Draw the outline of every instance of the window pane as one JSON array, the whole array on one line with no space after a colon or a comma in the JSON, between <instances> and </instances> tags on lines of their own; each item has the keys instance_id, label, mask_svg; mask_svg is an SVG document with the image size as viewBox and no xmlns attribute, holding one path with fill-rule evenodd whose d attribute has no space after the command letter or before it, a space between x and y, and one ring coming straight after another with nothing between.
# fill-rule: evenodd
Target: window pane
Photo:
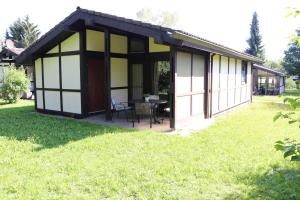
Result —
<instances>
[{"instance_id":1,"label":"window pane","mask_svg":"<svg viewBox=\"0 0 300 200\"><path fill-rule=\"evenodd\" d=\"M145 50L144 41L141 39L136 38L132 38L130 41L130 52L145 52Z\"/></svg>"}]
</instances>

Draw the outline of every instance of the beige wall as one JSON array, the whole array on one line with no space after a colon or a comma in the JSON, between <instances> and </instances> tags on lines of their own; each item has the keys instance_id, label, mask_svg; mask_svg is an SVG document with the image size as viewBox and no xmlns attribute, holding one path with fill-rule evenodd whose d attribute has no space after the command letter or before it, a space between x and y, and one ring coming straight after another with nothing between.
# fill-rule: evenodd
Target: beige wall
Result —
<instances>
[{"instance_id":1,"label":"beige wall","mask_svg":"<svg viewBox=\"0 0 300 200\"><path fill-rule=\"evenodd\" d=\"M175 119L179 124L183 121L192 117L203 118L204 116L204 84L205 56L184 52L177 51L176 62L175 87L176 88L175 95L176 100L175 101Z\"/></svg>"},{"instance_id":2,"label":"beige wall","mask_svg":"<svg viewBox=\"0 0 300 200\"><path fill-rule=\"evenodd\" d=\"M53 57L49 57L48 58L46 54L43 58L44 80L44 88L45 86L44 94L45 108L43 108L43 90L37 90L36 94L37 104L37 108L42 109L53 111L60 111L77 114L81 114L81 95L79 91L69 92L63 91L62 96L63 110L61 110L60 94L59 61L59 56ZM61 56L61 71L62 89L67 89L80 90L80 55L71 55L69 56ZM77 51L79 50L79 33L76 33L69 37L65 40L61 42L61 48L62 52ZM35 60L36 87L42 88L42 61L40 57L39 59ZM55 53L59 53L58 45L57 45L45 54ZM57 89L57 91L47 90L47 88L53 89Z\"/></svg>"},{"instance_id":3,"label":"beige wall","mask_svg":"<svg viewBox=\"0 0 300 200\"><path fill-rule=\"evenodd\" d=\"M127 59L123 58L111 58L111 87L124 87L128 86L128 63Z\"/></svg>"},{"instance_id":4,"label":"beige wall","mask_svg":"<svg viewBox=\"0 0 300 200\"><path fill-rule=\"evenodd\" d=\"M57 57L50 57L46 58L43 58L44 70L44 87L47 88L59 88L59 58Z\"/></svg>"},{"instance_id":5,"label":"beige wall","mask_svg":"<svg viewBox=\"0 0 300 200\"><path fill-rule=\"evenodd\" d=\"M42 88L42 69L41 64L41 60L40 58L36 60L35 61L35 75L36 75L35 79L36 83L35 82L36 86L36 87L41 88Z\"/></svg>"},{"instance_id":6,"label":"beige wall","mask_svg":"<svg viewBox=\"0 0 300 200\"><path fill-rule=\"evenodd\" d=\"M128 53L127 44L127 36L118 35L114 34L110 34L110 40L111 38L110 45L111 43L110 51L113 53L117 53L126 54Z\"/></svg>"},{"instance_id":7,"label":"beige wall","mask_svg":"<svg viewBox=\"0 0 300 200\"><path fill-rule=\"evenodd\" d=\"M60 95L59 91L47 91L46 89L45 94L45 109L50 110L56 111L60 111Z\"/></svg>"},{"instance_id":8,"label":"beige wall","mask_svg":"<svg viewBox=\"0 0 300 200\"><path fill-rule=\"evenodd\" d=\"M74 51L78 51L79 49L79 33L77 33L79 32L75 33L66 39L61 43L61 51L63 52Z\"/></svg>"},{"instance_id":9,"label":"beige wall","mask_svg":"<svg viewBox=\"0 0 300 200\"><path fill-rule=\"evenodd\" d=\"M191 91L191 54L189 53L183 52L179 52L178 50L177 55L177 65L176 84L176 94L179 95L186 93Z\"/></svg>"},{"instance_id":10,"label":"beige wall","mask_svg":"<svg viewBox=\"0 0 300 200\"><path fill-rule=\"evenodd\" d=\"M73 55L71 56L63 56L61 57L62 83L62 88L65 89L80 89L80 59L79 55Z\"/></svg>"},{"instance_id":11,"label":"beige wall","mask_svg":"<svg viewBox=\"0 0 300 200\"><path fill-rule=\"evenodd\" d=\"M149 50L150 54L152 52L166 52L170 51L170 47L166 45L158 44L155 43L154 38L150 37L149 38Z\"/></svg>"},{"instance_id":12,"label":"beige wall","mask_svg":"<svg viewBox=\"0 0 300 200\"><path fill-rule=\"evenodd\" d=\"M92 51L104 52L105 47L103 46L105 45L104 40L104 32L96 31L87 29L86 32L86 38L87 42L86 46L87 50Z\"/></svg>"},{"instance_id":13,"label":"beige wall","mask_svg":"<svg viewBox=\"0 0 300 200\"><path fill-rule=\"evenodd\" d=\"M115 90L111 90L111 96L115 96L119 98L121 102L128 102L128 89L119 89Z\"/></svg>"},{"instance_id":14,"label":"beige wall","mask_svg":"<svg viewBox=\"0 0 300 200\"><path fill-rule=\"evenodd\" d=\"M58 53L59 52L59 48L57 44L56 46L46 53L49 54L54 53Z\"/></svg>"},{"instance_id":15,"label":"beige wall","mask_svg":"<svg viewBox=\"0 0 300 200\"><path fill-rule=\"evenodd\" d=\"M43 109L43 95L42 90L36 90L36 96L37 108L42 109Z\"/></svg>"},{"instance_id":16,"label":"beige wall","mask_svg":"<svg viewBox=\"0 0 300 200\"><path fill-rule=\"evenodd\" d=\"M81 96L80 92L64 92L62 93L63 99L63 110L64 112L80 114L81 112Z\"/></svg>"},{"instance_id":17,"label":"beige wall","mask_svg":"<svg viewBox=\"0 0 300 200\"><path fill-rule=\"evenodd\" d=\"M212 101L212 113L215 114L230 108L241 103L249 101L251 97L250 95L251 73L251 63L249 62L247 70L248 70L247 79L247 83L242 85L241 80L241 75L242 61L238 59L230 58L223 56L221 56L221 62L219 62L220 56L214 56L213 65L213 83L212 88L213 86ZM219 68L221 69L219 73ZM218 88L220 84L220 88Z\"/></svg>"}]
</instances>

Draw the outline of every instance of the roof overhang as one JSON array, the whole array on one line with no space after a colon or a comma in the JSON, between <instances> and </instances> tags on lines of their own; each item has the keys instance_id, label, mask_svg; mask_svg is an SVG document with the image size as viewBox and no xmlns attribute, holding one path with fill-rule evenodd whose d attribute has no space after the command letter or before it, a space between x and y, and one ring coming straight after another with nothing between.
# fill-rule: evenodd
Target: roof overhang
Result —
<instances>
[{"instance_id":1,"label":"roof overhang","mask_svg":"<svg viewBox=\"0 0 300 200\"><path fill-rule=\"evenodd\" d=\"M33 44L20 54L16 59L16 64L32 64L34 59L40 56L55 46L61 41L77 31L83 30L83 27L94 27L98 29L103 29L107 28L126 33L129 33L154 38L155 42L178 47L186 47L194 49L236 58L248 60L257 63L262 63L261 59L234 50L187 33L181 31L177 31L172 29L138 21L115 16L83 9L77 8L77 10L72 13L57 25L45 34Z\"/></svg>"},{"instance_id":2,"label":"roof overhang","mask_svg":"<svg viewBox=\"0 0 300 200\"><path fill-rule=\"evenodd\" d=\"M271 69L261 65L255 64L252 66L256 69L258 69L269 73L284 77L285 76L286 76L284 73Z\"/></svg>"},{"instance_id":3,"label":"roof overhang","mask_svg":"<svg viewBox=\"0 0 300 200\"><path fill-rule=\"evenodd\" d=\"M175 31L172 37L183 41L182 45L188 47L193 48L218 54L235 58L252 61L252 62L257 63L264 63L262 62L264 61L257 57L244 53L235 50L216 43L198 37L181 31Z\"/></svg>"}]
</instances>

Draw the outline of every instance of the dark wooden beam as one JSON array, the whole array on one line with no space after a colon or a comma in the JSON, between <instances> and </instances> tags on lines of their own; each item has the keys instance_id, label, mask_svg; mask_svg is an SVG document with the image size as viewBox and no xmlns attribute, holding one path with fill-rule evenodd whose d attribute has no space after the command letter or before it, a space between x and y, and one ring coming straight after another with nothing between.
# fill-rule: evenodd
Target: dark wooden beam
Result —
<instances>
[{"instance_id":1,"label":"dark wooden beam","mask_svg":"<svg viewBox=\"0 0 300 200\"><path fill-rule=\"evenodd\" d=\"M62 89L62 71L61 56L61 43L58 44L59 54L59 80L60 96L60 107L62 113L63 111L63 99L62 94L63 96Z\"/></svg>"},{"instance_id":2,"label":"dark wooden beam","mask_svg":"<svg viewBox=\"0 0 300 200\"><path fill-rule=\"evenodd\" d=\"M104 58L105 78L105 106L106 110L105 117L106 115L106 120L111 121L112 119L111 100L111 88L110 90L111 84L111 76L110 57L110 34L107 28L104 30L105 46Z\"/></svg>"},{"instance_id":3,"label":"dark wooden beam","mask_svg":"<svg viewBox=\"0 0 300 200\"><path fill-rule=\"evenodd\" d=\"M80 31L80 77L81 95L81 115L85 118L88 114L87 102L87 98L88 92L87 93L88 88L87 84L88 80L88 74L87 70L88 70L86 62L86 33L85 29L84 29Z\"/></svg>"},{"instance_id":4,"label":"dark wooden beam","mask_svg":"<svg viewBox=\"0 0 300 200\"><path fill-rule=\"evenodd\" d=\"M170 128L175 129L176 125L175 114L175 98L176 100L175 93L175 82L176 64L176 48L172 46L171 45L170 52L170 66L169 91L170 112Z\"/></svg>"},{"instance_id":5,"label":"dark wooden beam","mask_svg":"<svg viewBox=\"0 0 300 200\"><path fill-rule=\"evenodd\" d=\"M44 65L43 58L41 58L41 64L42 78L42 88L44 88ZM43 100L43 109L45 109L45 92L46 91L42 90Z\"/></svg>"},{"instance_id":6,"label":"dark wooden beam","mask_svg":"<svg viewBox=\"0 0 300 200\"><path fill-rule=\"evenodd\" d=\"M208 52L206 56L205 54L205 60L204 77L204 88L205 92L204 97L204 114L205 118L209 118L210 116L210 104L211 86L210 82L211 78L211 75L210 60L211 57L209 53Z\"/></svg>"}]
</instances>

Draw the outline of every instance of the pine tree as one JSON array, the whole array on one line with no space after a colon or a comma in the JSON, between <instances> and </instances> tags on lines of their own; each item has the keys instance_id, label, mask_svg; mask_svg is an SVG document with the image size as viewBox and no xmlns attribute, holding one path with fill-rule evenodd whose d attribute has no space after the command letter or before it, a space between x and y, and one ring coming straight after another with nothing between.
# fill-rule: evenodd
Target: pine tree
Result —
<instances>
[{"instance_id":1,"label":"pine tree","mask_svg":"<svg viewBox=\"0 0 300 200\"><path fill-rule=\"evenodd\" d=\"M18 18L13 24L9 26L8 30L5 37L7 38L11 38L14 42L16 47L22 48L26 48L39 38L40 32L38 28L38 26L33 23L31 23L28 15L27 15L22 19Z\"/></svg>"},{"instance_id":2,"label":"pine tree","mask_svg":"<svg viewBox=\"0 0 300 200\"><path fill-rule=\"evenodd\" d=\"M250 37L247 41L249 48L247 48L245 52L249 54L263 59L265 58L264 51L264 47L262 44L262 38L260 34L258 17L256 12L253 13L252 22L250 26Z\"/></svg>"}]
</instances>

